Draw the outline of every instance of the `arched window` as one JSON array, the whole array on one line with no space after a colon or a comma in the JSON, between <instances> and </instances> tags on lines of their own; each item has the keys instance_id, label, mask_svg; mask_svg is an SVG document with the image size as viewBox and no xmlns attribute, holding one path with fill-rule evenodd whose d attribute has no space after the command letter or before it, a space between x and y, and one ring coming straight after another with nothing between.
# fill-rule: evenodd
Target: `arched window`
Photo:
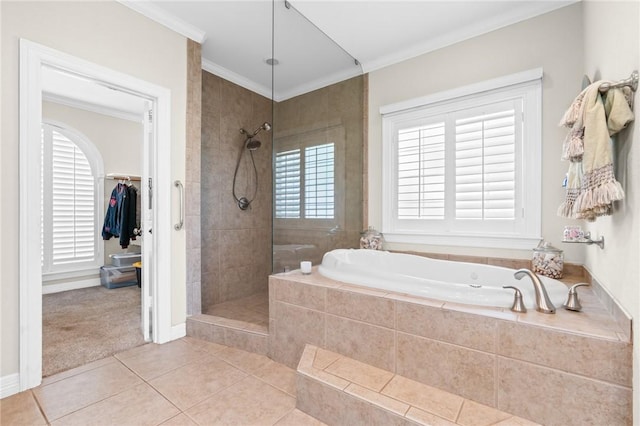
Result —
<instances>
[{"instance_id":1,"label":"arched window","mask_svg":"<svg viewBox=\"0 0 640 426\"><path fill-rule=\"evenodd\" d=\"M78 132L60 123L46 122L42 125L41 168L42 211L41 218L42 234L42 268L44 276L65 272L90 273L102 263L102 242L99 238L99 202L102 198L99 177L103 175L103 164L101 155L94 145L85 137Z\"/></svg>"}]
</instances>

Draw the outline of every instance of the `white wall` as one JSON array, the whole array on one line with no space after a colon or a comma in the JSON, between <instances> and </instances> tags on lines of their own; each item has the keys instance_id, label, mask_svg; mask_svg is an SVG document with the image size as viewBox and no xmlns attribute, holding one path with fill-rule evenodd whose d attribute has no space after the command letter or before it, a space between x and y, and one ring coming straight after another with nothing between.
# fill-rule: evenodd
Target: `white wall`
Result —
<instances>
[{"instance_id":1,"label":"white wall","mask_svg":"<svg viewBox=\"0 0 640 426\"><path fill-rule=\"evenodd\" d=\"M1 13L2 70L1 83L2 101L1 138L1 170L0 190L3 195L0 245L2 246L0 295L1 299L0 362L0 378L19 372L19 330L18 326L19 262L17 248L19 244L18 172L19 145L18 114L19 38L24 38L169 89L171 93L171 117L172 159L171 180L178 179L184 181L185 170L186 62L186 39L116 2L4 2L0 3ZM172 232L172 325L184 323L186 314L185 270L185 245L184 232ZM156 189L172 191L173 221L177 221L177 195L172 188Z\"/></svg>"},{"instance_id":2,"label":"white wall","mask_svg":"<svg viewBox=\"0 0 640 426\"><path fill-rule=\"evenodd\" d=\"M88 138L96 147L102 156L105 176L111 173L142 176L142 157L143 127L142 123L88 111L56 103L44 101L43 106L43 119L51 119L65 124L78 131ZM105 179L103 183L104 197L98 217L103 218L109 203L111 192L117 181ZM118 238L112 238L104 242L104 253L105 265L110 263L109 255L125 251L120 247ZM97 229L96 234L102 243L100 235L101 229ZM133 245L140 245L141 239L132 242ZM140 191L140 182L133 183ZM103 221L99 221L100 227Z\"/></svg>"},{"instance_id":3,"label":"white wall","mask_svg":"<svg viewBox=\"0 0 640 426\"><path fill-rule=\"evenodd\" d=\"M566 260L577 263L583 263L583 250L579 247L561 245L563 227L569 222L556 216L556 211L563 198L562 180L568 166L560 162L561 146L566 132L557 125L564 112L580 89L582 73L582 8L579 3L535 18L503 28L373 72L369 76L369 151L368 162L369 184L369 225L381 229L381 116L379 110L381 106L539 67L544 68L543 89L543 128L542 237L565 250ZM387 244L388 248L393 249L526 259L531 257L531 250L506 250L399 244Z\"/></svg>"},{"instance_id":4,"label":"white wall","mask_svg":"<svg viewBox=\"0 0 640 426\"><path fill-rule=\"evenodd\" d=\"M636 122L617 136L615 143L617 158L616 176L626 191L626 198L617 204L615 212L612 216L600 218L588 227L592 234L605 237L605 250L594 247L587 248L585 266L612 294L634 319L640 319L640 126ZM590 1L584 3L584 72L594 80L600 79L617 80L627 78L633 70L640 70L640 2L600 2ZM634 383L634 424L640 424L640 332L637 322L634 326ZM634 108L637 121L640 102L640 97L636 92Z\"/></svg>"}]
</instances>

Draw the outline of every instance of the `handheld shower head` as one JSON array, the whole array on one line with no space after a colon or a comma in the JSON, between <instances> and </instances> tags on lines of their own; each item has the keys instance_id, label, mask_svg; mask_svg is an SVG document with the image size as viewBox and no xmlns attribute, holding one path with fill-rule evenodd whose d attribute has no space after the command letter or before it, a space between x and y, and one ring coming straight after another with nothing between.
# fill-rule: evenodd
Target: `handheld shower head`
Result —
<instances>
[{"instance_id":1,"label":"handheld shower head","mask_svg":"<svg viewBox=\"0 0 640 426\"><path fill-rule=\"evenodd\" d=\"M252 133L249 132L242 128L240 129L240 133L244 134L248 136L251 138L257 135L260 131L264 130L266 131L270 131L272 127L269 122L265 122Z\"/></svg>"}]
</instances>

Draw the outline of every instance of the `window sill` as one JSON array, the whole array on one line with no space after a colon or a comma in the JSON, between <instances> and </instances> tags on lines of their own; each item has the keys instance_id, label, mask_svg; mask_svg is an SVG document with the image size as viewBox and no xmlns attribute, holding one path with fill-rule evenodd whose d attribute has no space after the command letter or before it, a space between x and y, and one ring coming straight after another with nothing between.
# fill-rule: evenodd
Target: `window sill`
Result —
<instances>
[{"instance_id":1,"label":"window sill","mask_svg":"<svg viewBox=\"0 0 640 426\"><path fill-rule=\"evenodd\" d=\"M91 277L99 275L100 271L99 267L95 266L93 267L80 269L71 271L55 272L43 273L42 278L43 283L53 281L67 279L73 279L83 277Z\"/></svg>"},{"instance_id":2,"label":"window sill","mask_svg":"<svg viewBox=\"0 0 640 426\"><path fill-rule=\"evenodd\" d=\"M485 235L481 236L473 235L457 235L453 234L447 235L425 234L389 232L383 232L384 238L386 242L395 243L401 243L433 245L455 246L489 248L518 249L527 250L536 247L543 237L530 237Z\"/></svg>"}]
</instances>

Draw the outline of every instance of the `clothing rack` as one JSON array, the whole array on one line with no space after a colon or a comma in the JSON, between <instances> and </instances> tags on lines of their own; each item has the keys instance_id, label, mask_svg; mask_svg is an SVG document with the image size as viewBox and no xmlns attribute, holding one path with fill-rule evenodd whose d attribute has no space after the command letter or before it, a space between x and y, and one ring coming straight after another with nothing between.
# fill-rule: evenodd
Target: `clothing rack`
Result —
<instances>
[{"instance_id":1,"label":"clothing rack","mask_svg":"<svg viewBox=\"0 0 640 426\"><path fill-rule=\"evenodd\" d=\"M139 176L110 173L108 174L107 174L105 178L108 179L113 180L132 181L136 181L140 182L141 181L141 177Z\"/></svg>"},{"instance_id":2,"label":"clothing rack","mask_svg":"<svg viewBox=\"0 0 640 426\"><path fill-rule=\"evenodd\" d=\"M609 90L613 88L630 87L633 92L637 91L639 79L639 74L637 70L632 72L631 76L628 78L615 83L610 83L606 82L600 85L599 90L601 93L605 93Z\"/></svg>"}]
</instances>

